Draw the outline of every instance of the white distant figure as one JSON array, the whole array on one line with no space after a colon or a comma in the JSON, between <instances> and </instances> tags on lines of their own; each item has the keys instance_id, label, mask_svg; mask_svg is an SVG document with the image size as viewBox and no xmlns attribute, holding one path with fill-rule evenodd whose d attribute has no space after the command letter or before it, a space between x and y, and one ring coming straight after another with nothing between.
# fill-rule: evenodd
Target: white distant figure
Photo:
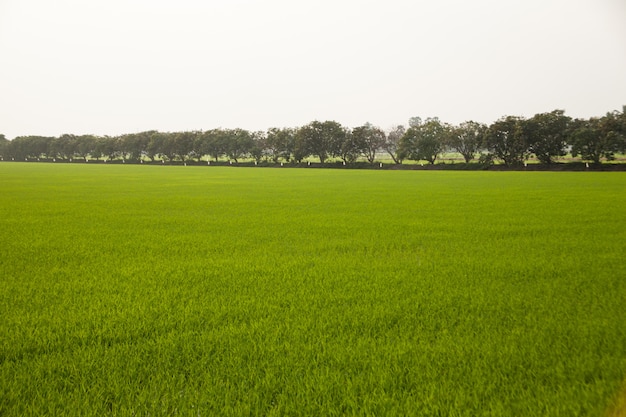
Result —
<instances>
[{"instance_id":1,"label":"white distant figure","mask_svg":"<svg viewBox=\"0 0 626 417\"><path fill-rule=\"evenodd\" d=\"M380 163L379 166L381 169L383 167L383 163Z\"/></svg>"},{"instance_id":2,"label":"white distant figure","mask_svg":"<svg viewBox=\"0 0 626 417\"><path fill-rule=\"evenodd\" d=\"M282 168L284 166L282 161L280 165Z\"/></svg>"}]
</instances>

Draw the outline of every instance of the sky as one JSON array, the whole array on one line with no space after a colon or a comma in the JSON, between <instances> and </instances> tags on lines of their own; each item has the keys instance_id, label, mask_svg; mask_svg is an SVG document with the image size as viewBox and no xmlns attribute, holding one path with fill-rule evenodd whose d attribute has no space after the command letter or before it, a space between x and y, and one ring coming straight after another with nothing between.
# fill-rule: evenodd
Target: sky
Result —
<instances>
[{"instance_id":1,"label":"sky","mask_svg":"<svg viewBox=\"0 0 626 417\"><path fill-rule=\"evenodd\" d=\"M0 0L0 132L10 139L24 135L58 136L64 133L114 135L155 129L162 131L205 130L221 127L265 130L271 127L299 127L313 120L334 120L350 128L369 122L384 129L407 123L410 117L436 117L454 125L470 119L488 124L507 114L525 117L562 108L570 117L597 117L626 105L626 0L216 0Z\"/></svg>"}]
</instances>

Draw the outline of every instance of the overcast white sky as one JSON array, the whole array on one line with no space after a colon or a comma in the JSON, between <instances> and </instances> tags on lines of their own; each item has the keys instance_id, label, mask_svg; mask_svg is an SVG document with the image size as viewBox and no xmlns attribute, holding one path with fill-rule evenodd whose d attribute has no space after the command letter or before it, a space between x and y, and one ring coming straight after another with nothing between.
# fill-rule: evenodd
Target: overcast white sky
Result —
<instances>
[{"instance_id":1,"label":"overcast white sky","mask_svg":"<svg viewBox=\"0 0 626 417\"><path fill-rule=\"evenodd\" d=\"M504 115L530 116L559 108L574 117L598 116L626 105L626 0L238 0L0 0L0 132L11 138L21 135L59 135L64 133L110 135L154 129L168 131L239 127L252 130L301 126L313 120L335 120L350 128L369 122L386 129L395 124L406 124L410 116L433 117L455 124L469 119L489 123Z\"/></svg>"}]
</instances>

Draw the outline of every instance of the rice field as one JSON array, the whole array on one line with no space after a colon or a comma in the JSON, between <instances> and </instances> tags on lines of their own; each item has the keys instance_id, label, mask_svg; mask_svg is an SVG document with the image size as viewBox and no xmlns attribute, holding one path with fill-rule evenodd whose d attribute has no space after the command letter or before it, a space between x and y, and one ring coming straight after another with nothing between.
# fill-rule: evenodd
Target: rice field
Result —
<instances>
[{"instance_id":1,"label":"rice field","mask_svg":"<svg viewBox=\"0 0 626 417\"><path fill-rule=\"evenodd\" d=\"M440 416L609 416L618 401L626 375L626 172L514 172L390 171L116 165L0 163L0 416L48 415L113 416L299 416L303 415Z\"/></svg>"}]
</instances>

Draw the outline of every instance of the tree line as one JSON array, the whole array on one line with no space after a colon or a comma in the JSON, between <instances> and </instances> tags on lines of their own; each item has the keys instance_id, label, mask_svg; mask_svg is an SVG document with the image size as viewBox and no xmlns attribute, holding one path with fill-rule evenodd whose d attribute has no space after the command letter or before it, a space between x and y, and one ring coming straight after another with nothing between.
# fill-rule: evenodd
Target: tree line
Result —
<instances>
[{"instance_id":1,"label":"tree line","mask_svg":"<svg viewBox=\"0 0 626 417\"><path fill-rule=\"evenodd\" d=\"M470 120L453 126L436 118L410 118L407 128L401 124L386 131L369 123L353 128L348 128L335 121L314 121L297 128L271 128L264 132L221 128L204 131L160 132L155 130L112 136L62 134L58 137L38 136L19 136L10 141L0 134L0 157L4 160L69 160L76 159L138 161L191 161L227 159L236 163L243 159L253 159L257 162L300 162L311 157L319 159L320 163L338 159L349 165L361 159L373 165L381 153L387 153L397 165L406 160L423 161L433 165L444 152L455 152L462 155L466 163L492 164L497 161L508 166L520 165L533 157L542 164L552 164L568 154L596 164L614 159L616 154L626 153L626 112L612 111L603 116L586 119L571 119L561 109L550 112L537 114L530 118L505 116L488 125Z\"/></svg>"}]
</instances>

